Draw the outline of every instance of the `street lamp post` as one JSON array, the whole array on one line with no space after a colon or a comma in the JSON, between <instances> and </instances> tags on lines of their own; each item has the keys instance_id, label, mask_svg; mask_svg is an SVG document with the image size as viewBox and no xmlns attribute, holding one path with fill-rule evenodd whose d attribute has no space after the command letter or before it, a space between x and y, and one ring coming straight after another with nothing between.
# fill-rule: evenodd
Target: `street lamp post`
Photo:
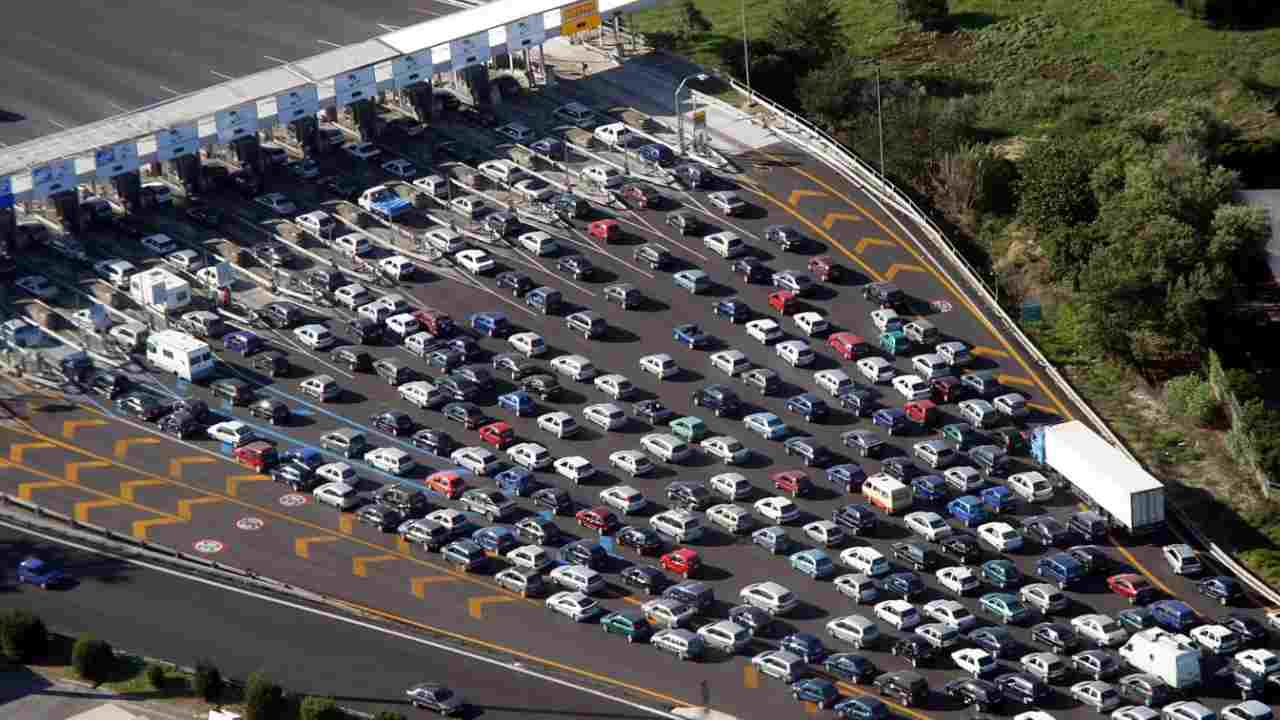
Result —
<instances>
[{"instance_id":1,"label":"street lamp post","mask_svg":"<svg viewBox=\"0 0 1280 720\"><path fill-rule=\"evenodd\" d=\"M750 65L749 44L747 30L747 23L745 11L745 0L741 0L740 9L744 54L744 67L745 79L748 91L748 102L753 104L753 98L750 71Z\"/></svg>"},{"instance_id":2,"label":"street lamp post","mask_svg":"<svg viewBox=\"0 0 1280 720\"><path fill-rule=\"evenodd\" d=\"M883 126L883 111L881 93L881 86L880 59L873 57L869 57L861 60L859 64L869 64L874 66L876 89L877 119L879 154L879 168L882 178L885 174L885 160Z\"/></svg>"},{"instance_id":3,"label":"street lamp post","mask_svg":"<svg viewBox=\"0 0 1280 720\"><path fill-rule=\"evenodd\" d=\"M679 100L679 96L685 85L689 80L694 79L701 81L707 80L708 76L704 73L699 73L685 77L678 85L673 96L673 109L677 118L679 153L684 155L684 142L683 115L680 109Z\"/></svg>"}]
</instances>

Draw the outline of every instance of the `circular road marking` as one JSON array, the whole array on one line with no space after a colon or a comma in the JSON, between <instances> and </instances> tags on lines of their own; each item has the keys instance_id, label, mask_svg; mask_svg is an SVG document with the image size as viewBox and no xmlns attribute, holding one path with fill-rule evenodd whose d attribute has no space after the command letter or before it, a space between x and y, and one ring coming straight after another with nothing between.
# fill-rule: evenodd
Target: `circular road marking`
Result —
<instances>
[{"instance_id":1,"label":"circular road marking","mask_svg":"<svg viewBox=\"0 0 1280 720\"><path fill-rule=\"evenodd\" d=\"M261 518L253 517L246 517L239 519L236 523L236 527L241 530L250 531L256 531L262 529L265 523Z\"/></svg>"},{"instance_id":2,"label":"circular road marking","mask_svg":"<svg viewBox=\"0 0 1280 720\"><path fill-rule=\"evenodd\" d=\"M935 300L930 303L933 310L938 313L946 313L952 311L952 304L946 300Z\"/></svg>"},{"instance_id":3,"label":"circular road marking","mask_svg":"<svg viewBox=\"0 0 1280 720\"><path fill-rule=\"evenodd\" d=\"M286 507L297 507L305 504L309 501L305 494L297 493L290 493L279 498L279 504Z\"/></svg>"},{"instance_id":4,"label":"circular road marking","mask_svg":"<svg viewBox=\"0 0 1280 720\"><path fill-rule=\"evenodd\" d=\"M225 547L223 543L217 540L211 539L202 539L194 543L193 546L196 551L205 554L215 554L221 552Z\"/></svg>"}]
</instances>

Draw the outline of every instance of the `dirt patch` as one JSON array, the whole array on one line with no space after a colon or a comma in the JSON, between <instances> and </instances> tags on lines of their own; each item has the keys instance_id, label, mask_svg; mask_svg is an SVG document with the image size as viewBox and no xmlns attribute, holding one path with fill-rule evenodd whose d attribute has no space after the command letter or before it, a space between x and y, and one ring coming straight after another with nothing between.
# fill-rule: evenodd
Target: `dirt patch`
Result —
<instances>
[{"instance_id":1,"label":"dirt patch","mask_svg":"<svg viewBox=\"0 0 1280 720\"><path fill-rule=\"evenodd\" d=\"M1081 60L1046 64L1039 67L1036 72L1042 79L1066 83L1075 82L1082 82L1092 84L1102 84L1116 80L1117 76L1098 63L1086 63Z\"/></svg>"},{"instance_id":2,"label":"dirt patch","mask_svg":"<svg viewBox=\"0 0 1280 720\"><path fill-rule=\"evenodd\" d=\"M1075 69L1069 64L1058 63L1042 65L1038 70L1038 75L1043 79L1064 82L1069 82L1075 73Z\"/></svg>"},{"instance_id":3,"label":"dirt patch","mask_svg":"<svg viewBox=\"0 0 1280 720\"><path fill-rule=\"evenodd\" d=\"M934 32L905 32L900 34L897 41L881 53L881 60L903 63L918 64L943 62L948 63L963 63L973 58L975 39L972 34L965 32L942 33Z\"/></svg>"}]
</instances>

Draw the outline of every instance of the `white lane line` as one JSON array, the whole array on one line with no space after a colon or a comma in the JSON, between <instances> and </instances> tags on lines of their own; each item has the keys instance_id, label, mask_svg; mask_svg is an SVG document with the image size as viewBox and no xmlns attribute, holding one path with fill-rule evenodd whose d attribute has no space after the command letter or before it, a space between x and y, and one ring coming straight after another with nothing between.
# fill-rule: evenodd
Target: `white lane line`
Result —
<instances>
[{"instance_id":1,"label":"white lane line","mask_svg":"<svg viewBox=\"0 0 1280 720\"><path fill-rule=\"evenodd\" d=\"M411 11L424 15L431 17L440 17L446 14L438 11L430 10L422 8L410 8Z\"/></svg>"},{"instance_id":2,"label":"white lane line","mask_svg":"<svg viewBox=\"0 0 1280 720\"><path fill-rule=\"evenodd\" d=\"M630 269L652 280L655 276L648 272L641 269L614 255L606 249L599 246L587 234L577 227L572 227L572 232L578 236L578 240L572 240L576 246L584 247L605 256Z\"/></svg>"},{"instance_id":3,"label":"white lane line","mask_svg":"<svg viewBox=\"0 0 1280 720\"><path fill-rule=\"evenodd\" d=\"M122 112L129 112L130 109L115 102L107 100L107 103L118 110Z\"/></svg>"},{"instance_id":4,"label":"white lane line","mask_svg":"<svg viewBox=\"0 0 1280 720\"><path fill-rule=\"evenodd\" d=\"M682 193L692 205L692 209L696 209L714 220L715 223L726 225L736 231L739 235L750 238L754 241L759 242L760 238L754 233L732 222L725 216L721 213L714 212L708 209L702 204L691 194L687 191L682 191Z\"/></svg>"},{"instance_id":5,"label":"white lane line","mask_svg":"<svg viewBox=\"0 0 1280 720\"><path fill-rule=\"evenodd\" d=\"M53 119L50 118L46 120L52 124L58 127L66 130L69 126Z\"/></svg>"},{"instance_id":6,"label":"white lane line","mask_svg":"<svg viewBox=\"0 0 1280 720\"><path fill-rule=\"evenodd\" d=\"M377 23L377 26L387 32L392 32L400 30L401 28L400 26L390 25L389 24Z\"/></svg>"},{"instance_id":7,"label":"white lane line","mask_svg":"<svg viewBox=\"0 0 1280 720\"><path fill-rule=\"evenodd\" d=\"M263 55L264 58L270 61L280 64L288 64L290 61L276 57L268 55Z\"/></svg>"},{"instance_id":8,"label":"white lane line","mask_svg":"<svg viewBox=\"0 0 1280 720\"><path fill-rule=\"evenodd\" d=\"M225 80L234 80L234 77L211 69L210 73L216 76Z\"/></svg>"},{"instance_id":9,"label":"white lane line","mask_svg":"<svg viewBox=\"0 0 1280 720\"><path fill-rule=\"evenodd\" d=\"M317 43L321 44L336 48L344 47L342 45L325 40L321 39L317 39Z\"/></svg>"},{"instance_id":10,"label":"white lane line","mask_svg":"<svg viewBox=\"0 0 1280 720\"><path fill-rule=\"evenodd\" d=\"M379 633L383 635L456 655L472 661L498 667L509 673L514 672L548 683L579 691L609 702L613 702L656 717L671 720L681 720L679 716L639 703L619 698L617 694L598 690L532 669L521 663L487 656L361 620L224 583L209 578L196 576L111 551L90 546L45 533L0 519L0 525L50 542L108 558L166 575L308 614Z\"/></svg>"},{"instance_id":11,"label":"white lane line","mask_svg":"<svg viewBox=\"0 0 1280 720\"><path fill-rule=\"evenodd\" d=\"M172 94L176 96L183 94L164 85L157 85L158 88Z\"/></svg>"}]
</instances>

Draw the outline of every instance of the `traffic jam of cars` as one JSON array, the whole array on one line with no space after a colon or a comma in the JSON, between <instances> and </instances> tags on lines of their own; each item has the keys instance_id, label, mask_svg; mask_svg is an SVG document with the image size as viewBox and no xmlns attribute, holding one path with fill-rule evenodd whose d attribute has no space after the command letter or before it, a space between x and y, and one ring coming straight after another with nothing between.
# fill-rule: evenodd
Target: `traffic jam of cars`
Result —
<instances>
[{"instance_id":1,"label":"traffic jam of cars","mask_svg":"<svg viewBox=\"0 0 1280 720\"><path fill-rule=\"evenodd\" d=\"M882 718L905 707L1033 714L1080 706L1126 720L1262 720L1280 673L1280 656L1271 650L1280 619L1257 611L1238 579L1221 574L1193 547L1172 541L1160 550L1169 574L1193 578L1194 608L1113 544L1114 516L1080 508L1061 477L1031 457L1037 431L1058 424L1032 393L1003 386L997 363L974 352L973 339L946 334L952 320L894 283L869 281L795 226L777 223L751 188L575 101L505 122L457 104L427 168L420 161L421 127L403 120L377 144L356 142L334 125L321 130L341 148L314 162L285 151L265 193L251 172L236 168L201 198L174 197L152 215L109 220L90 250L131 249L91 259L92 274L118 288L160 264L199 287L213 238L241 238L240 264L290 276L315 302L279 292L254 306L249 322L217 305L168 313L171 330L129 333L127 345L155 374L100 371L87 382L119 412L188 442L220 444L229 458L322 505L353 514L371 537L395 535L452 567L544 604L548 612L686 661L741 660L795 698L852 718ZM302 230L263 241L243 228L249 205ZM411 703L452 713L460 701L445 687L412 688ZM58 285L33 274L17 286L53 302ZM650 176L625 172L615 159L649 157ZM485 154L501 147L527 149L525 164ZM33 565L23 580L45 586L59 579ZM587 132L570 149L561 124ZM155 245L161 228L188 247ZM641 648L618 648L620 670ZM340 219L335 197L360 211Z\"/></svg>"}]
</instances>

